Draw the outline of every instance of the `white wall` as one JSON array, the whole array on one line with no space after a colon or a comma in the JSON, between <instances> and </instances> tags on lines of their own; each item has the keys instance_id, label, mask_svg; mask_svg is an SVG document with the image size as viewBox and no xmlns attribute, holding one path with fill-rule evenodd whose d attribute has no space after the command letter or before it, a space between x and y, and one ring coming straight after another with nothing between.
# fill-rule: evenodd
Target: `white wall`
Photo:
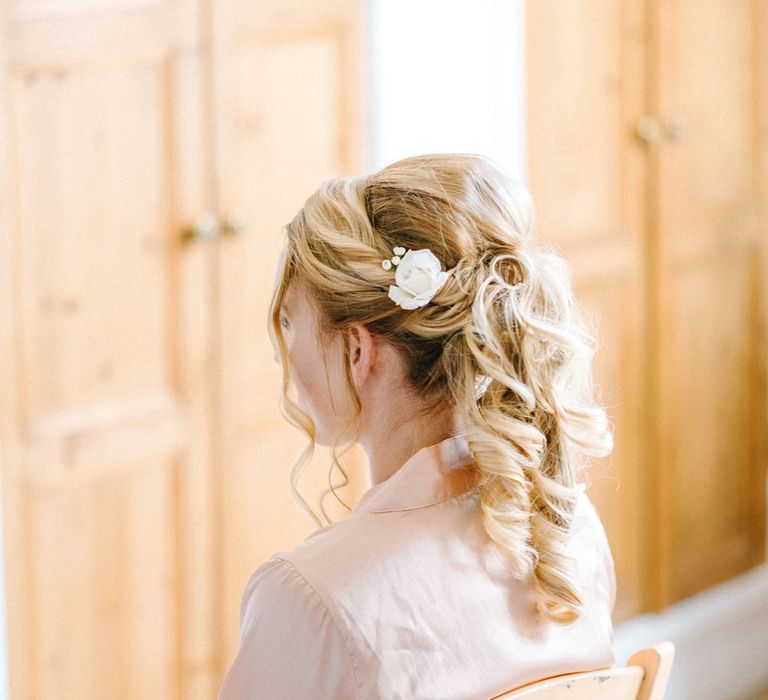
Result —
<instances>
[{"instance_id":1,"label":"white wall","mask_svg":"<svg viewBox=\"0 0 768 700\"><path fill-rule=\"evenodd\" d=\"M490 156L515 177L527 184L527 137L525 93L525 0L369 0L369 34L372 46L372 85L371 102L373 130L372 167L377 168L401 157L430 152L472 152Z\"/></svg>"}]
</instances>

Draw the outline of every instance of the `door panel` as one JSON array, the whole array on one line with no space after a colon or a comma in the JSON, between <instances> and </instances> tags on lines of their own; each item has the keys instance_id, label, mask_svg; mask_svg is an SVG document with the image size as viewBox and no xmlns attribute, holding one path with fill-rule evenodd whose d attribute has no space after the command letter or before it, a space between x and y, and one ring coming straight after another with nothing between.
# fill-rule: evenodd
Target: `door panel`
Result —
<instances>
[{"instance_id":1,"label":"door panel","mask_svg":"<svg viewBox=\"0 0 768 700\"><path fill-rule=\"evenodd\" d=\"M735 576L765 559L765 452L754 447L766 425L766 394L755 390L761 385L759 359L767 350L755 322L766 300L758 285L756 264L766 223L758 224L758 194L761 169L755 87L759 74L753 23L755 4L747 0L700 3L689 0L657 3L656 14L660 68L655 93L659 117L666 130L665 144L657 149L658 211L654 264L659 280L656 300L659 410L657 416L660 515L657 536L667 542L659 551L659 604L666 605Z\"/></svg>"},{"instance_id":2,"label":"door panel","mask_svg":"<svg viewBox=\"0 0 768 700\"><path fill-rule=\"evenodd\" d=\"M295 0L252 3L218 2L214 46L217 161L216 180L222 218L234 216L248 223L241 234L222 238L217 246L218 272L221 401L220 406L223 583L221 592L226 658L232 660L239 644L239 604L249 575L274 552L296 545L314 530L315 524L294 500L289 486L291 466L307 444L306 438L281 417L278 405L281 376L267 332L267 315L282 238L281 231L324 178L360 174L367 167L365 109L365 70L362 4L327 0L308 4ZM336 469L329 478L330 451L320 447L298 486L303 496L315 507L330 483L341 485L345 480ZM369 484L362 452L357 448L342 459L351 483L336 491L350 508ZM332 520L343 518L348 511L329 493L322 501Z\"/></svg>"},{"instance_id":3,"label":"door panel","mask_svg":"<svg viewBox=\"0 0 768 700\"><path fill-rule=\"evenodd\" d=\"M649 534L643 514L652 508L648 490L653 476L645 466L647 459L644 428L646 406L644 390L647 381L646 280L644 264L646 162L642 145L632 136L634 121L643 108L644 46L647 19L642 1L594 3L556 2L527 3L529 185L538 207L538 238L558 246L570 263L577 300L600 343L594 361L596 399L605 407L615 431L615 450L609 458L593 461L589 493L604 520L613 551L619 584L614 618L617 623L645 610L645 583L649 554L645 545Z\"/></svg>"},{"instance_id":4,"label":"door panel","mask_svg":"<svg viewBox=\"0 0 768 700\"><path fill-rule=\"evenodd\" d=\"M561 245L572 261L577 295L595 321L601 345L594 366L603 401L615 426L616 450L607 464L595 464L592 493L605 521L614 552L619 583L615 622L647 610L656 610L734 576L765 560L766 371L766 210L765 93L765 13L760 2L686 1L644 3L627 0L622 3L541 3L529 4L529 117L531 189L539 201L543 236Z\"/></svg>"},{"instance_id":5,"label":"door panel","mask_svg":"<svg viewBox=\"0 0 768 700\"><path fill-rule=\"evenodd\" d=\"M183 244L179 232L207 198L201 134L199 17L193 2L125 2L16 2L7 4L3 69L4 202L0 258L11 261L12 271L4 286L2 365L15 391L3 401L3 467L12 696L21 698L176 697L190 684L201 681L205 697L213 695L216 652L212 621L210 466L210 371L211 348L210 247Z\"/></svg>"}]
</instances>

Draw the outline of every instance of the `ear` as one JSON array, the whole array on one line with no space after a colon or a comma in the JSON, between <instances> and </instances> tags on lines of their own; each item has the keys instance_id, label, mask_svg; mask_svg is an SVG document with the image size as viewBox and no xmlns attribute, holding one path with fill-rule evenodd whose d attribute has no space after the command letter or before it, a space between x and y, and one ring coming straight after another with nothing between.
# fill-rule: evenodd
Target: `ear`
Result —
<instances>
[{"instance_id":1,"label":"ear","mask_svg":"<svg viewBox=\"0 0 768 700\"><path fill-rule=\"evenodd\" d=\"M354 324L349 328L350 369L353 380L358 388L363 385L370 373L376 361L377 355L377 347L373 337L368 329L363 324Z\"/></svg>"}]
</instances>

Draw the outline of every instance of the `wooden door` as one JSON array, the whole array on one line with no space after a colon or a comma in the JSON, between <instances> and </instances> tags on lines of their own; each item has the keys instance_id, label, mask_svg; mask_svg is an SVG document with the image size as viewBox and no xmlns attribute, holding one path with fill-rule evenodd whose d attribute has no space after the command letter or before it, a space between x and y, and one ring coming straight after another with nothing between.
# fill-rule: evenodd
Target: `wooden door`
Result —
<instances>
[{"instance_id":1,"label":"wooden door","mask_svg":"<svg viewBox=\"0 0 768 700\"><path fill-rule=\"evenodd\" d=\"M664 138L649 149L653 184L653 219L648 227L649 275L655 280L649 316L655 363L651 439L657 447L654 457L656 515L652 531L656 553L654 598L661 607L741 573L765 560L766 464L766 426L765 359L768 349L762 326L768 292L761 268L768 226L760 200L766 163L759 130L768 112L765 102L758 102L757 81L768 69L761 61L755 25L759 3L751 0L656 0L653 11L654 78L649 95L651 110L662 125Z\"/></svg>"},{"instance_id":2,"label":"wooden door","mask_svg":"<svg viewBox=\"0 0 768 700\"><path fill-rule=\"evenodd\" d=\"M365 168L363 16L352 4L218 3L77 2L19 0L5 6L2 52L0 207L0 406L12 690L14 697L213 697L238 643L239 602L247 576L267 555L302 540L314 527L290 497L289 467L306 443L278 414L279 374L266 333L266 310L277 260L279 230L323 178ZM232 223L234 214L246 218L242 236L217 236L216 220ZM351 505L368 484L360 470L339 494ZM325 470L303 485L310 501L325 490ZM326 498L327 511L336 519L347 511ZM180 235L199 220L198 239Z\"/></svg>"},{"instance_id":3,"label":"wooden door","mask_svg":"<svg viewBox=\"0 0 768 700\"><path fill-rule=\"evenodd\" d=\"M203 45L198 4L192 0L171 3L142 0L12 0L2 3L0 138L0 399L11 693L13 698L213 698L217 657L212 559L211 384L212 333L211 247L202 242L183 243L179 232L210 203L202 92Z\"/></svg>"},{"instance_id":4,"label":"wooden door","mask_svg":"<svg viewBox=\"0 0 768 700\"><path fill-rule=\"evenodd\" d=\"M282 236L281 231L323 179L331 176L360 174L367 166L365 33L362 3L331 0L312 2L273 0L251 3L222 0L216 3L214 50L215 61L216 149L215 183L221 218L245 224L240 233L220 239L217 251L217 291L220 394L217 413L220 428L221 530L219 534L222 581L220 591L225 660L230 662L239 644L239 605L248 576L272 553L300 543L316 526L292 497L289 484L291 466L308 441L280 415L278 404L281 376L267 332L267 314ZM328 488L329 453L319 447L315 458L298 487L313 506ZM350 486L336 490L350 508L368 484L359 449L342 460L350 476ZM322 502L335 521L348 512L329 494ZM335 486L343 481L336 470L330 479Z\"/></svg>"},{"instance_id":5,"label":"wooden door","mask_svg":"<svg viewBox=\"0 0 768 700\"><path fill-rule=\"evenodd\" d=\"M527 4L529 185L539 208L539 233L542 239L557 244L571 263L575 293L601 344L594 360L598 399L605 405L615 430L615 450L610 458L594 463L590 493L605 523L613 549L619 586L614 619L627 619L646 609L645 589L648 567L646 510L652 505L649 496L653 475L647 468L648 459L643 416L649 409L645 392L649 373L646 312L649 281L645 273L645 232L647 224L645 185L650 171L641 145L633 138L633 122L644 109L643 83L647 80L644 52L645 21L643 0L605 3L562 2L555 0Z\"/></svg>"},{"instance_id":6,"label":"wooden door","mask_svg":"<svg viewBox=\"0 0 768 700\"><path fill-rule=\"evenodd\" d=\"M616 449L611 459L595 466L592 494L605 519L619 574L615 621L661 608L747 570L765 559L766 427L766 338L767 152L766 53L759 37L768 35L765 10L760 2L716 0L704 3L693 0L625 0L620 3L537 2L528 4L530 183L540 205L543 236L560 244L572 261L577 294L593 317L601 344L596 360L597 382L615 428Z\"/></svg>"}]
</instances>

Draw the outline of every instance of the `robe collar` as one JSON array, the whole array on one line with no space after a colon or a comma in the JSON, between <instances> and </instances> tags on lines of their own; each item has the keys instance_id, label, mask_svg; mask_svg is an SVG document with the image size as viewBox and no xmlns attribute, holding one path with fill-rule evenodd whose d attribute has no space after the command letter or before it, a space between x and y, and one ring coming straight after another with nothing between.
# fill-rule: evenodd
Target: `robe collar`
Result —
<instances>
[{"instance_id":1,"label":"robe collar","mask_svg":"<svg viewBox=\"0 0 768 700\"><path fill-rule=\"evenodd\" d=\"M463 434L459 434L435 444L422 448L415 453L389 478L372 486L363 495L351 514L363 512L376 513L417 509L447 500L470 490L477 485L479 476L468 444Z\"/></svg>"}]
</instances>

